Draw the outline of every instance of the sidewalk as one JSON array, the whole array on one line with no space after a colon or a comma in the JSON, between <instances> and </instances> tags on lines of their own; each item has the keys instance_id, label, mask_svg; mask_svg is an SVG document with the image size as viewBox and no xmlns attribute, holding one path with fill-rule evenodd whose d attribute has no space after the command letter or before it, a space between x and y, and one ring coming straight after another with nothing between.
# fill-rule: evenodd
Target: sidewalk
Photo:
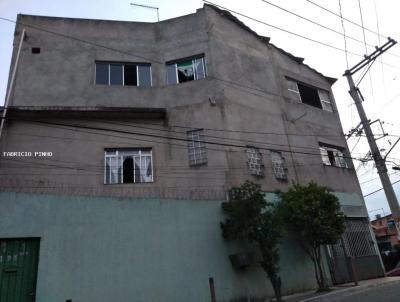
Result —
<instances>
[{"instance_id":1,"label":"sidewalk","mask_svg":"<svg viewBox=\"0 0 400 302\"><path fill-rule=\"evenodd\" d=\"M332 291L324 293L315 293L315 291L307 292L283 297L285 302L317 302L336 301L340 301L342 296L343 297L358 293L368 290L374 287L379 287L385 285L396 283L400 284L400 277L384 277L382 278L374 279L359 281L359 286L354 286L354 283L348 283L335 286L331 287Z\"/></svg>"}]
</instances>

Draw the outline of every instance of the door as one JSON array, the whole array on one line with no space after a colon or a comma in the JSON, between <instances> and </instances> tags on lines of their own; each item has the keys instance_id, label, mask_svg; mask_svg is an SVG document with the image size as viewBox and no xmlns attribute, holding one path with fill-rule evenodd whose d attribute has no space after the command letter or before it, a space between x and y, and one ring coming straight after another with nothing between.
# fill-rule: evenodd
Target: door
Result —
<instances>
[{"instance_id":1,"label":"door","mask_svg":"<svg viewBox=\"0 0 400 302\"><path fill-rule=\"evenodd\" d=\"M31 302L35 301L36 283L38 262L39 242L39 238L22 238L20 239L0 239L0 302Z\"/></svg>"}]
</instances>

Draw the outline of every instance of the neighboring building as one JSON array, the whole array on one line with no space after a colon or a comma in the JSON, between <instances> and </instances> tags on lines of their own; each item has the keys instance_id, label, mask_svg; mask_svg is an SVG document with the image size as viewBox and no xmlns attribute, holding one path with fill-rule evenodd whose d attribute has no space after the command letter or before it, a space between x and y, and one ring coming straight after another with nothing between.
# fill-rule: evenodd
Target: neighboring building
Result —
<instances>
[{"instance_id":1,"label":"neighboring building","mask_svg":"<svg viewBox=\"0 0 400 302\"><path fill-rule=\"evenodd\" d=\"M376 219L371 221L372 228L376 238L378 246L380 251L391 251L395 245L399 245L400 243L399 236L396 229L395 221L393 218L392 214L384 216L376 215Z\"/></svg>"},{"instance_id":2,"label":"neighboring building","mask_svg":"<svg viewBox=\"0 0 400 302\"><path fill-rule=\"evenodd\" d=\"M0 242L2 255L8 274L1 281L10 295L16 290L26 295L36 292L36 301L210 301L209 282L213 281L218 302L272 296L273 292L264 272L256 264L241 272L232 268L228 255L243 251L243 247L223 240L219 224L223 217L221 207L228 189L249 180L260 184L268 199L274 199L276 190L285 190L294 182L305 184L313 180L330 188L337 196L347 217L348 228L340 244L328 248L326 272L333 282L345 282L348 278L344 255L353 256L360 279L383 275L382 265L374 243L363 198L340 122L331 87L335 80L324 76L303 63L303 59L294 56L270 43L269 38L259 36L227 12L207 5L193 14L156 23L146 23L60 18L18 15L11 69L15 66L22 34L27 33L22 40L16 75L8 85L12 92L1 139L0 180ZM316 288L312 264L293 238L288 238L281 247L283 294Z\"/></svg>"}]
</instances>

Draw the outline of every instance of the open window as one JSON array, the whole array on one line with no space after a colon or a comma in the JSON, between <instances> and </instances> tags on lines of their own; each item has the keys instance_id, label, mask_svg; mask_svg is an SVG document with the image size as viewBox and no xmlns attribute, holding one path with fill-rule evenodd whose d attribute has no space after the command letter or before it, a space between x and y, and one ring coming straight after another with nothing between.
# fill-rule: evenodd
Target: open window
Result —
<instances>
[{"instance_id":1,"label":"open window","mask_svg":"<svg viewBox=\"0 0 400 302\"><path fill-rule=\"evenodd\" d=\"M151 68L150 64L121 63L96 62L96 85L110 85L129 86L133 86L148 87L152 86L151 73Z\"/></svg>"},{"instance_id":2,"label":"open window","mask_svg":"<svg viewBox=\"0 0 400 302\"><path fill-rule=\"evenodd\" d=\"M206 77L206 70L204 56L198 56L200 57L195 57L187 59L170 62L166 64L167 72L167 82L169 85L174 84L182 83L195 80L198 80Z\"/></svg>"},{"instance_id":3,"label":"open window","mask_svg":"<svg viewBox=\"0 0 400 302\"><path fill-rule=\"evenodd\" d=\"M348 168L348 166L346 158L344 149L340 147L337 147L329 145L320 144L320 147L319 145L322 160L323 164L329 166L333 166L343 168Z\"/></svg>"},{"instance_id":4,"label":"open window","mask_svg":"<svg viewBox=\"0 0 400 302\"><path fill-rule=\"evenodd\" d=\"M333 111L331 102L328 91L313 87L309 85L305 84L289 79L287 79L288 89L290 98L297 101L328 111L332 112Z\"/></svg>"},{"instance_id":5,"label":"open window","mask_svg":"<svg viewBox=\"0 0 400 302\"><path fill-rule=\"evenodd\" d=\"M105 150L105 168L104 183L107 184L140 183L153 182L153 173L152 150L149 148L142 148L140 149L109 149Z\"/></svg>"}]
</instances>

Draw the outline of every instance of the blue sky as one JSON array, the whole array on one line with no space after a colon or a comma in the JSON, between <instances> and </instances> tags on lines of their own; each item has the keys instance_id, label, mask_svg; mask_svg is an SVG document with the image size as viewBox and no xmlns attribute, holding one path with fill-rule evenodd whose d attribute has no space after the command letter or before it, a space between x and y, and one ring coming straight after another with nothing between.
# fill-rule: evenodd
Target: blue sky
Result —
<instances>
[{"instance_id":1,"label":"blue sky","mask_svg":"<svg viewBox=\"0 0 400 302\"><path fill-rule=\"evenodd\" d=\"M53 16L101 19L152 22L156 21L156 12L146 8L131 7L130 2L159 7L160 20L176 17L194 12L204 4L201 0L143 0L139 1L73 0L64 1L36 0L0 0L0 16L15 20L18 13ZM238 17L247 25L260 34L271 37L271 42L298 56L305 58L305 63L326 75L340 79L333 85L333 90L345 133L359 123L359 119L348 92L348 86L342 75L346 67L346 58L344 52L336 51L244 18ZM391 67L376 62L372 68L370 74L365 77L360 87L366 100L364 104L368 116L372 119L379 118L385 122L385 131L394 136L384 138L378 141L380 148L388 150L400 134L400 121L398 113L400 98L400 46L396 45L390 52L382 57L383 62L397 66ZM292 16L260 0L235 1L223 0L215 0L214 3L233 9L263 21L344 49L343 37ZM398 0L361 0L364 23L366 27L375 31L379 29L382 34L400 40L400 19L398 15L400 4ZM270 0L268 1L341 32L343 28L340 19L312 5L306 0ZM0 20L0 93L0 105L4 101L13 41L14 24ZM355 164L364 195L381 187L376 171L372 163L361 167L356 160ZM383 190L366 198L367 206L372 215L389 211ZM360 24L361 18L357 0L342 0L342 12L345 17ZM354 148L352 157L361 157L369 150L365 137L356 144L358 138L351 138L348 142L350 150ZM347 34L360 40L364 39L362 29L345 22L344 26ZM365 55L365 45L347 39L347 50ZM317 3L339 13L338 1L312 0ZM369 32L365 32L366 42L375 46L386 41ZM400 142L390 155L392 161L400 165ZM349 65L353 66L362 58L348 54ZM400 178L400 174L391 175L393 182ZM396 191L400 195L400 183L394 187ZM380 129L375 127L374 131L379 133ZM367 51L371 52L372 48L368 47ZM389 166L389 173L393 171Z\"/></svg>"}]
</instances>

